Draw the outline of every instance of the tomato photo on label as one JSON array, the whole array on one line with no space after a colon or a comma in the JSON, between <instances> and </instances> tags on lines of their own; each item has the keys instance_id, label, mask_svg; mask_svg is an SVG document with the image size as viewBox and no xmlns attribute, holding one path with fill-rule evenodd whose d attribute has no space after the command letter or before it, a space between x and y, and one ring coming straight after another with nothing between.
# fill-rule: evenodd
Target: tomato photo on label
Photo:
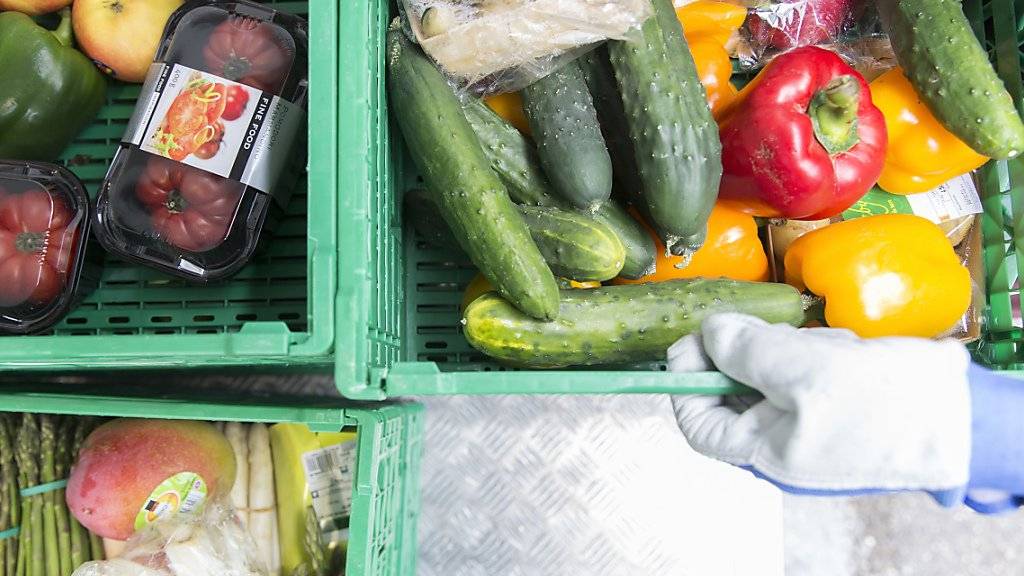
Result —
<instances>
[{"instance_id":1,"label":"tomato photo on label","mask_svg":"<svg viewBox=\"0 0 1024 576\"><path fill-rule=\"evenodd\" d=\"M224 124L219 121L212 126L208 132L202 134L203 137L210 135L192 154L197 157L204 160L208 160L214 157L220 150L222 144L224 132Z\"/></svg>"},{"instance_id":2,"label":"tomato photo on label","mask_svg":"<svg viewBox=\"0 0 1024 576\"><path fill-rule=\"evenodd\" d=\"M225 240L241 197L242 184L185 165L154 156L149 162L136 187L136 196L149 212L151 228L166 242L183 250L194 252L204 252L219 246Z\"/></svg>"},{"instance_id":3,"label":"tomato photo on label","mask_svg":"<svg viewBox=\"0 0 1024 576\"><path fill-rule=\"evenodd\" d=\"M214 29L204 49L204 57L209 73L268 92L279 93L292 63L292 50L282 46L283 39L279 37L274 25L238 15L230 17Z\"/></svg>"},{"instance_id":4,"label":"tomato photo on label","mask_svg":"<svg viewBox=\"0 0 1024 576\"><path fill-rule=\"evenodd\" d=\"M18 193L6 193L0 188L0 307L11 307L27 303L36 305L50 303L58 297L65 283L74 246L75 229L71 226L73 215L66 205L41 187Z\"/></svg>"},{"instance_id":5,"label":"tomato photo on label","mask_svg":"<svg viewBox=\"0 0 1024 576\"><path fill-rule=\"evenodd\" d=\"M226 104L223 112L221 116L224 120L231 121L239 119L246 108L249 100L249 93L242 87L237 85L233 85L227 89L226 98Z\"/></svg>"}]
</instances>

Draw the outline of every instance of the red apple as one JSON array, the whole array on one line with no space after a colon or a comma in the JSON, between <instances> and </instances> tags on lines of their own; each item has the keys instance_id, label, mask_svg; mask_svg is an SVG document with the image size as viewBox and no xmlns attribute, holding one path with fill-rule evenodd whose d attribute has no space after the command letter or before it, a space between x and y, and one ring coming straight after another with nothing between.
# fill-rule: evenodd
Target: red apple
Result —
<instances>
[{"instance_id":1,"label":"red apple","mask_svg":"<svg viewBox=\"0 0 1024 576\"><path fill-rule=\"evenodd\" d=\"M0 11L15 11L35 16L52 13L71 5L71 0L0 0Z\"/></svg>"},{"instance_id":2,"label":"red apple","mask_svg":"<svg viewBox=\"0 0 1024 576\"><path fill-rule=\"evenodd\" d=\"M184 0L75 0L72 15L75 36L81 49L104 71L119 80L138 83L143 81L153 60L166 23L170 15L182 4Z\"/></svg>"},{"instance_id":3,"label":"red apple","mask_svg":"<svg viewBox=\"0 0 1024 576\"><path fill-rule=\"evenodd\" d=\"M236 465L233 449L224 435L208 422L188 421L132 419L117 419L98 427L85 441L68 480L66 499L70 512L89 530L105 538L125 541L134 533L138 523L154 521L163 510L174 511L187 504L189 489L174 491L165 489L167 480L174 478L188 482L186 486L195 486L194 479L199 478L205 489L205 502L229 494L234 481Z\"/></svg>"}]
</instances>

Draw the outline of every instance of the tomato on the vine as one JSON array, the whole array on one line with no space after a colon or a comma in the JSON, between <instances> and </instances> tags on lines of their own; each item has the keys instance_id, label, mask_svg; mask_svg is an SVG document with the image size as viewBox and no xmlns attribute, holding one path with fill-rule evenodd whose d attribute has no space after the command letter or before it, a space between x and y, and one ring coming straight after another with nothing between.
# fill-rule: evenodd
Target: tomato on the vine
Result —
<instances>
[{"instance_id":1,"label":"tomato on the vine","mask_svg":"<svg viewBox=\"0 0 1024 576\"><path fill-rule=\"evenodd\" d=\"M204 55L208 71L215 75L265 91L275 93L280 91L292 63L292 52L284 47L275 27L271 24L244 16L232 16L215 28L204 48Z\"/></svg>"},{"instance_id":2,"label":"tomato on the vine","mask_svg":"<svg viewBox=\"0 0 1024 576\"><path fill-rule=\"evenodd\" d=\"M136 195L149 212L152 227L164 241L183 250L194 252L208 251L220 245L226 237L241 198L241 184L195 168L159 157L152 157L136 187Z\"/></svg>"},{"instance_id":3,"label":"tomato on the vine","mask_svg":"<svg viewBox=\"0 0 1024 576\"><path fill-rule=\"evenodd\" d=\"M221 116L224 120L233 121L241 117L247 106L249 99L249 94L243 87L236 85L232 85L227 90L226 101L226 105Z\"/></svg>"},{"instance_id":4,"label":"tomato on the vine","mask_svg":"<svg viewBox=\"0 0 1024 576\"><path fill-rule=\"evenodd\" d=\"M66 205L41 187L27 191L6 194L0 189L0 306L11 307L27 303L36 305L49 303L55 300L64 286L75 243L75 229L69 227L73 219L73 214Z\"/></svg>"}]
</instances>

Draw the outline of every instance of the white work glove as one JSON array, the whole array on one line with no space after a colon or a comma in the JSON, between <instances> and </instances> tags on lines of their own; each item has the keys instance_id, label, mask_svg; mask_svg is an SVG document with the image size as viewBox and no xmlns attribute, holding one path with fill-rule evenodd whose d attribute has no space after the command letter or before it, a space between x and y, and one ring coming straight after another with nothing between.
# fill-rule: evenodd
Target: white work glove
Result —
<instances>
[{"instance_id":1,"label":"white work glove","mask_svg":"<svg viewBox=\"0 0 1024 576\"><path fill-rule=\"evenodd\" d=\"M971 398L967 379L968 353L959 342L904 338L860 339L850 331L824 328L797 329L787 325L770 325L757 318L736 314L719 314L704 320L701 333L684 337L670 348L668 364L671 371L701 371L713 366L731 378L762 393L765 398L743 412L728 406L725 397L672 396L678 424L692 447L700 453L747 469L789 492L814 495L855 494L899 490L927 490L946 506L961 501L969 473L971 445Z\"/></svg>"}]
</instances>

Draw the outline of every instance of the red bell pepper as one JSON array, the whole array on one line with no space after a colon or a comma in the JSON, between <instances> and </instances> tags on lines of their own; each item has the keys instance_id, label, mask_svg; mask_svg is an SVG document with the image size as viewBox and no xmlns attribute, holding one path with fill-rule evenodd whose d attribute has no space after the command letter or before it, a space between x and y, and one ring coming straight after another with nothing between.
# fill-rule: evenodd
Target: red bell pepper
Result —
<instances>
[{"instance_id":1,"label":"red bell pepper","mask_svg":"<svg viewBox=\"0 0 1024 576\"><path fill-rule=\"evenodd\" d=\"M887 132L882 114L872 102L869 87L863 77L834 53L817 47L805 47L778 56L755 79L724 114L720 124L724 171L719 198L725 203L756 216L816 220L835 216L855 203L877 182L884 163L887 144Z\"/></svg>"}]
</instances>

